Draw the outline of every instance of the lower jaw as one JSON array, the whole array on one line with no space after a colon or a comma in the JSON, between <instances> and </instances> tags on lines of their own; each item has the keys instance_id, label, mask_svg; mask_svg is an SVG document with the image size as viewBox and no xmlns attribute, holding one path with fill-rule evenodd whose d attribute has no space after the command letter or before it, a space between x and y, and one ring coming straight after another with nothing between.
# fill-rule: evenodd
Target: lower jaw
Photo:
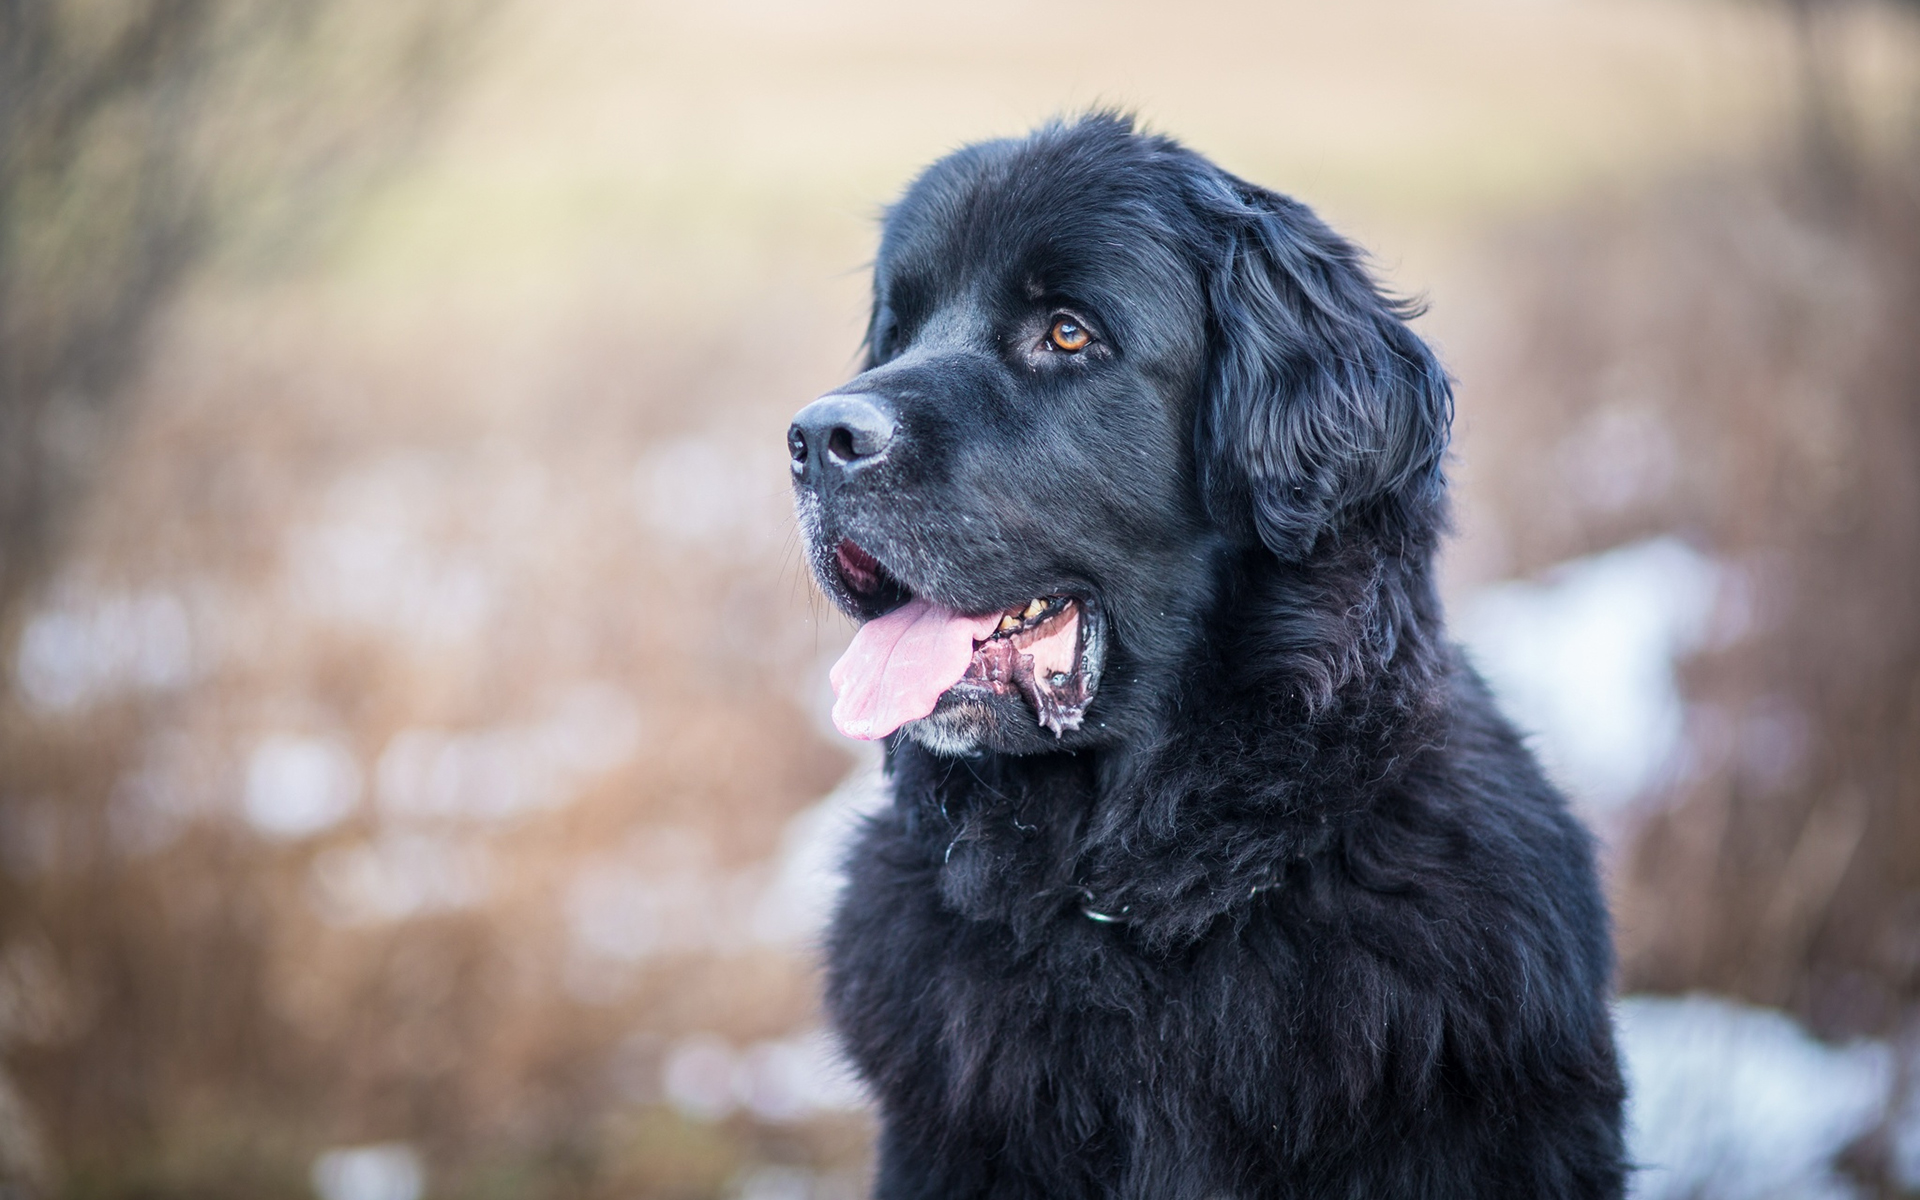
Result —
<instances>
[{"instance_id":1,"label":"lower jaw","mask_svg":"<svg viewBox=\"0 0 1920 1200\"><path fill-rule=\"evenodd\" d=\"M964 677L943 695L932 713L903 727L911 738L939 754L967 754L989 745L1022 752L1035 752L1081 728L1097 691L1105 655L1104 624L1081 606L1077 611L1080 625L1072 670L1047 675L1044 667L1037 671L1034 660L1016 645L991 641L980 645Z\"/></svg>"},{"instance_id":2,"label":"lower jaw","mask_svg":"<svg viewBox=\"0 0 1920 1200\"><path fill-rule=\"evenodd\" d=\"M1056 675L1048 680L1035 671L1032 658L1022 655L977 655L965 676L947 695L960 702L983 703L996 696L1022 699L1041 728L1050 731L1056 739L1081 726L1092 699L1092 688L1084 666L1068 675Z\"/></svg>"}]
</instances>

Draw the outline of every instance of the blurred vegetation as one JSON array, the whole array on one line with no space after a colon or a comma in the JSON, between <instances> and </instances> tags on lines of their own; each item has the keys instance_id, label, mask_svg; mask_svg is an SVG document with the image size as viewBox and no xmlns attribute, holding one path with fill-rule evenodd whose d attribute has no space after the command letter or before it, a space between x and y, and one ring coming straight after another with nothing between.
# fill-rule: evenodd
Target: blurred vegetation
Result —
<instances>
[{"instance_id":1,"label":"blurred vegetation","mask_svg":"<svg viewBox=\"0 0 1920 1200\"><path fill-rule=\"evenodd\" d=\"M1631 206L1560 217L1528 228L1507 268L1515 342L1488 387L1528 399L1483 431L1482 454L1501 466L1484 477L1522 573L1657 533L1677 532L1730 567L1739 582L1717 616L1722 635L1684 663L1690 769L1646 808L1617 854L1614 889L1625 991L1711 991L1790 1011L1824 1038L1882 1037L1904 1045L1920 1034L1920 606L1920 341L1920 157L1853 156L1836 179L1834 159L1802 159L1751 176L1696 176ZM1894 1195L1884 1163L1867 1154L1853 1164L1876 1195ZM1610 471L1630 487L1581 488Z\"/></svg>"},{"instance_id":2,"label":"blurred vegetation","mask_svg":"<svg viewBox=\"0 0 1920 1200\"><path fill-rule=\"evenodd\" d=\"M112 410L156 323L193 268L220 254L265 266L318 241L342 210L342 202L396 164L415 143L485 5L419 0L390 4L335 0L290 4L259 0L10 0L0 7L0 613L7 613L48 563L67 515L84 493L114 422Z\"/></svg>"},{"instance_id":3,"label":"blurred vegetation","mask_svg":"<svg viewBox=\"0 0 1920 1200\"><path fill-rule=\"evenodd\" d=\"M817 801L856 763L818 719L820 674L847 631L813 604L784 517L784 416L851 362L871 210L921 160L1077 101L1166 97L1162 124L1385 245L1403 284L1436 283L1435 331L1461 376L1465 585L1528 572L1651 534L1676 533L1738 570L1751 599L1734 636L1685 664L1695 771L1643 805L1612 859L1627 988L1719 991L1789 1008L1825 1035L1913 1036L1920 1018L1920 472L1920 189L1911 84L1912 27L1870 3L1404 8L1412 42L1380 34L1375 8L1223 9L1242 37L1136 5L1103 10L1074 45L1004 45L1017 13L931 12L915 23L852 0L796 15L748 6L472 5L364 0L0 0L0 862L0 1197L306 1197L311 1163L327 1147L404 1140L424 1157L432 1197L846 1197L859 1192L869 1129L856 1104L756 1096L817 1023L810 949L783 882ZM704 1052L712 1078L668 1083ZM276 788L320 809L274 811ZM1884 1185L1869 1146L1855 1173Z\"/></svg>"},{"instance_id":4,"label":"blurred vegetation","mask_svg":"<svg viewBox=\"0 0 1920 1200\"><path fill-rule=\"evenodd\" d=\"M1628 202L1589 204L1509 229L1495 285L1512 340L1489 353L1474 384L1502 398L1497 417L1478 426L1480 503L1496 516L1510 568L1521 574L1645 537L1675 532L1731 570L1707 644L1681 664L1688 711L1686 768L1641 804L1612 855L1623 992L1712 992L1791 1012L1823 1039L1883 1038L1911 1055L1920 1037L1920 605L1920 210L1920 105L1909 95L1890 139L1867 137L1833 25L1850 5L1795 0L1794 21L1800 118L1771 157L1740 169L1684 172ZM1842 1167L1867 1196L1903 1197L1884 1125L1848 1150ZM1895 1111L1918 1086L1910 1067L1896 1081Z\"/></svg>"}]
</instances>

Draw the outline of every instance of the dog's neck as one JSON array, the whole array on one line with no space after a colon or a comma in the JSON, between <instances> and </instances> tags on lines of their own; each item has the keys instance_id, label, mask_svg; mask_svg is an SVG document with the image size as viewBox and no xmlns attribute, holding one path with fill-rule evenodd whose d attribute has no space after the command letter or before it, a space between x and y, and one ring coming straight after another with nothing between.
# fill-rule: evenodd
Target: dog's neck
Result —
<instances>
[{"instance_id":1,"label":"dog's neck","mask_svg":"<svg viewBox=\"0 0 1920 1200\"><path fill-rule=\"evenodd\" d=\"M898 805L917 844L937 857L946 904L964 915L1011 925L1016 938L1043 937L1063 909L1096 921L1127 925L1146 945L1167 949L1190 940L1283 880L1290 869L1332 845L1345 824L1391 790L1435 733L1449 659L1431 577L1432 539L1404 542L1402 554L1380 553L1376 538L1323 546L1305 561L1284 562L1258 549L1223 556L1216 593L1188 669L1156 702L1206 716L1183 723L1179 740L1141 738L1075 754L947 758L900 739L889 754ZM1128 866L1145 854L1163 865L1151 881L1134 877Z\"/></svg>"}]
</instances>

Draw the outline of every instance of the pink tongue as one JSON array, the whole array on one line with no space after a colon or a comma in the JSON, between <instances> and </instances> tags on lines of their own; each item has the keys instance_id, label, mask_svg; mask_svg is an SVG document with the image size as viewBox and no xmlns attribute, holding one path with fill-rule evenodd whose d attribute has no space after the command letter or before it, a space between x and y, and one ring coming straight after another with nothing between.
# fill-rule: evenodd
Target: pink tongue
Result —
<instances>
[{"instance_id":1,"label":"pink tongue","mask_svg":"<svg viewBox=\"0 0 1920 1200\"><path fill-rule=\"evenodd\" d=\"M983 640L995 629L1000 613L971 618L918 598L863 625L829 675L837 699L832 714L837 729L848 737L870 740L886 736L905 723L931 714L940 696L965 674L977 640Z\"/></svg>"}]
</instances>

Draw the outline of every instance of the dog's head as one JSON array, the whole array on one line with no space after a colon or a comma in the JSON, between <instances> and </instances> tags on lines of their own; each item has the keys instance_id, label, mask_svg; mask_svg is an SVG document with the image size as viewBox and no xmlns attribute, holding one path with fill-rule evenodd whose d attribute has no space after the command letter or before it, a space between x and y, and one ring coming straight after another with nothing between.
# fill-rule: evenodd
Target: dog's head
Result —
<instances>
[{"instance_id":1,"label":"dog's head","mask_svg":"<svg viewBox=\"0 0 1920 1200\"><path fill-rule=\"evenodd\" d=\"M1438 514L1451 403L1447 379L1429 351L1367 277L1358 252L1298 203L1242 182L1168 139L1136 133L1125 119L1103 115L961 150L929 168L888 213L876 265L864 371L800 412L788 433L799 515L812 567L828 596L866 625L836 671L837 721L854 736L883 736L898 727L935 752L1037 752L1097 745L1121 735L1177 693L1231 561L1307 562L1341 540L1427 540Z\"/></svg>"}]
</instances>

